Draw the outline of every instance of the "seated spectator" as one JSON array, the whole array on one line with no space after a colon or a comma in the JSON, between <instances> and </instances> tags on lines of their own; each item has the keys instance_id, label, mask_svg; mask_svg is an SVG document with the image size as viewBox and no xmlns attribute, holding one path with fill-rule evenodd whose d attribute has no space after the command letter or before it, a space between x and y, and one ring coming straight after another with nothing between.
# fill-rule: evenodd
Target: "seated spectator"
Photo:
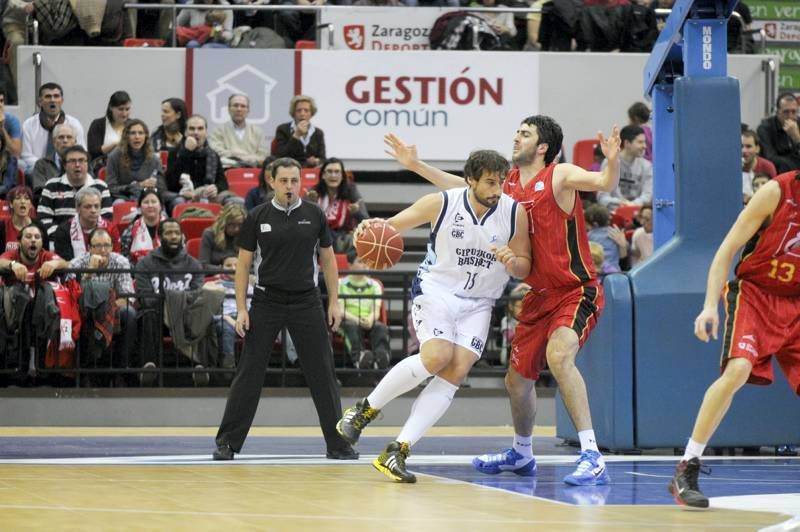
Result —
<instances>
[{"instance_id":1,"label":"seated spectator","mask_svg":"<svg viewBox=\"0 0 800 532\"><path fill-rule=\"evenodd\" d=\"M6 199L10 208L11 216L5 218L0 221L0 253L17 250L19 246L18 240L18 236L21 230L25 227L32 224L39 225L42 233L45 237L44 248L48 249L48 243L44 229L32 216L33 206L33 194L29 188L24 186L18 186L11 189L8 193Z\"/></svg>"},{"instance_id":2,"label":"seated spectator","mask_svg":"<svg viewBox=\"0 0 800 532\"><path fill-rule=\"evenodd\" d=\"M541 43L539 41L539 34L542 18L541 8L547 0L532 0L529 7L533 8L537 8L541 11L537 12L526 13L526 27L527 39L523 49L527 51L538 51L542 49Z\"/></svg>"},{"instance_id":3,"label":"seated spectator","mask_svg":"<svg viewBox=\"0 0 800 532\"><path fill-rule=\"evenodd\" d=\"M66 171L62 177L52 178L44 186L37 212L41 222L49 234L53 233L58 225L69 220L76 214L75 203L75 196L78 190L86 186L97 189L102 197L100 215L110 221L113 215L112 200L107 186L104 181L94 178L88 173L88 154L82 146L77 145L65 150L64 158Z\"/></svg>"},{"instance_id":4,"label":"seated spectator","mask_svg":"<svg viewBox=\"0 0 800 532\"><path fill-rule=\"evenodd\" d=\"M81 357L84 367L99 365L109 347L113 347L110 367L123 368L139 366L138 361L130 358L136 356L135 345L137 334L137 313L134 306L135 302L132 277L129 272L111 273L89 273L77 274L83 289L83 296L80 301L83 326L81 332ZM118 245L118 240L104 228L98 227L88 235L88 252L71 260L69 268L95 270L100 269L129 270L131 266L127 258L111 250ZM103 312L95 309L104 309L112 311L113 320L120 324L110 330L104 327ZM113 294L113 300L108 298ZM107 301L107 305L100 304Z\"/></svg>"},{"instance_id":5,"label":"seated spectator","mask_svg":"<svg viewBox=\"0 0 800 532\"><path fill-rule=\"evenodd\" d=\"M251 123L247 123L247 118L249 114L249 98L242 94L231 95L228 101L228 111L231 118L231 123L226 123L216 129L209 142L213 150L219 154L224 168L239 167L260 167L263 163L268 154L268 147L265 136L261 128Z\"/></svg>"},{"instance_id":6,"label":"seated spectator","mask_svg":"<svg viewBox=\"0 0 800 532\"><path fill-rule=\"evenodd\" d=\"M598 197L598 202L612 210L621 205L633 205L640 206L650 202L652 197L652 164L643 157L646 147L645 135L643 129L637 126L624 126L620 132L621 148L619 159L620 175L618 186L611 192L599 192ZM603 161L601 168L605 168L607 161Z\"/></svg>"},{"instance_id":7,"label":"seated spectator","mask_svg":"<svg viewBox=\"0 0 800 532\"><path fill-rule=\"evenodd\" d=\"M652 163L652 153L653 141L652 130L648 124L650 120L651 113L649 107L643 102L636 102L628 108L627 112L630 125L637 126L641 128L645 135L646 147L643 157Z\"/></svg>"},{"instance_id":8,"label":"seated spectator","mask_svg":"<svg viewBox=\"0 0 800 532\"><path fill-rule=\"evenodd\" d=\"M764 173L773 178L777 176L776 169L772 162L760 156L760 144L756 132L746 129L741 133L742 149L741 155L742 159L742 190L744 198L744 203L747 203L754 193L752 189L752 184L753 178L756 173Z\"/></svg>"},{"instance_id":9,"label":"seated spectator","mask_svg":"<svg viewBox=\"0 0 800 532\"><path fill-rule=\"evenodd\" d=\"M185 102L181 99L177 98L169 98L161 102L161 125L156 129L151 138L154 151L158 152L170 150L179 146L182 142L188 118L188 114Z\"/></svg>"},{"instance_id":10,"label":"seated spectator","mask_svg":"<svg viewBox=\"0 0 800 532\"><path fill-rule=\"evenodd\" d=\"M221 266L224 258L229 255L238 255L238 236L247 214L242 204L232 203L225 206L220 214L211 226L204 230L200 244L199 259L204 267L215 266Z\"/></svg>"},{"instance_id":11,"label":"seated spectator","mask_svg":"<svg viewBox=\"0 0 800 532\"><path fill-rule=\"evenodd\" d=\"M116 91L110 96L105 116L92 121L89 127L87 137L87 148L90 159L90 169L96 174L102 167L106 166L106 161L109 153L117 147L124 138L123 131L131 113L131 99L128 93L124 91Z\"/></svg>"},{"instance_id":12,"label":"seated spectator","mask_svg":"<svg viewBox=\"0 0 800 532\"><path fill-rule=\"evenodd\" d=\"M159 224L164 218L164 212L158 189L148 187L141 190L138 201L140 215L126 228L121 237L121 253L134 265L154 249L160 246L158 231Z\"/></svg>"},{"instance_id":13,"label":"seated spectator","mask_svg":"<svg viewBox=\"0 0 800 532\"><path fill-rule=\"evenodd\" d=\"M500 322L501 343L500 358L500 362L503 367L507 366L508 358L515 333L516 327L519 322L519 316L523 308L522 300L527 293L531 290L531 287L525 283L520 283L510 291L506 307L506 311Z\"/></svg>"},{"instance_id":14,"label":"seated spectator","mask_svg":"<svg viewBox=\"0 0 800 532\"><path fill-rule=\"evenodd\" d=\"M609 225L609 214L607 208L599 204L591 204L584 210L584 215L588 229L588 237L590 241L598 243L602 247L604 254L604 269L618 271L621 266L621 260L627 259L628 253L628 243L622 230L618 227Z\"/></svg>"},{"instance_id":15,"label":"seated spectator","mask_svg":"<svg viewBox=\"0 0 800 532\"><path fill-rule=\"evenodd\" d=\"M228 273L220 273L207 282L205 287L222 289L226 296L223 302L221 314L214 317L214 322L222 339L222 353L221 368L230 369L235 368L235 342L236 338L235 321L238 313L235 298L235 283L234 274ZM236 255L229 254L225 256L222 262L222 269L235 271L239 260ZM252 278L248 285L246 306L249 309L252 296L254 283Z\"/></svg>"},{"instance_id":16,"label":"seated spectator","mask_svg":"<svg viewBox=\"0 0 800 532\"><path fill-rule=\"evenodd\" d=\"M166 184L159 155L155 154L149 140L149 131L145 123L137 118L127 121L122 133L122 139L116 148L108 155L106 183L114 201L136 201L140 195L143 188L158 188L166 193ZM178 195L173 193L172 198L166 197L167 202Z\"/></svg>"},{"instance_id":17,"label":"seated spectator","mask_svg":"<svg viewBox=\"0 0 800 532\"><path fill-rule=\"evenodd\" d=\"M69 124L65 123L56 126L53 130L54 151L52 156L46 156L37 160L29 177L34 194L35 203L38 203L40 197L43 189L48 180L64 175L66 169L64 163L64 155L67 149L77 145L75 131Z\"/></svg>"},{"instance_id":18,"label":"seated spectator","mask_svg":"<svg viewBox=\"0 0 800 532\"><path fill-rule=\"evenodd\" d=\"M475 13L481 18L486 21L490 28L499 36L501 40L506 46L510 46L514 37L517 35L517 31L514 19L514 13L505 11L498 11L497 13L485 12L481 12ZM499 7L508 7L503 4L496 1L498 0L473 0L469 6L476 7L492 8Z\"/></svg>"},{"instance_id":19,"label":"seated spectator","mask_svg":"<svg viewBox=\"0 0 800 532\"><path fill-rule=\"evenodd\" d=\"M347 181L346 171L343 162L337 158L330 158L325 161L321 169L321 178L318 184L306 194L306 200L317 202L326 215L334 242L334 252L339 253L346 253L352 246L352 232L361 221L369 217L366 207L355 185Z\"/></svg>"},{"instance_id":20,"label":"seated spectator","mask_svg":"<svg viewBox=\"0 0 800 532\"><path fill-rule=\"evenodd\" d=\"M161 245L139 261L135 268L135 286L139 296L141 329L140 342L140 353L144 370L155 369L159 344L164 336L163 323L193 317L188 312L168 317L169 306L161 307L162 295L167 298L172 294L185 293L189 291L199 290L202 286L204 277L201 264L187 253L183 244L184 236L178 220L167 218L159 224L158 234ZM209 366L210 357L216 353L201 353L188 353L195 368L199 370ZM216 332L210 327L214 312L206 312L205 317L191 325L198 330L210 330L216 338ZM176 349L181 350L185 339L185 330L174 330L170 328L169 332L173 337ZM210 379L208 373L196 371L193 375L196 385L207 385ZM140 381L143 386L155 384L155 372L145 372L140 374ZM216 298L216 309L221 305L224 298L224 294Z\"/></svg>"},{"instance_id":21,"label":"seated spectator","mask_svg":"<svg viewBox=\"0 0 800 532\"><path fill-rule=\"evenodd\" d=\"M760 140L762 156L774 163L778 174L793 170L800 169L800 120L798 116L798 101L792 93L783 93L778 96L776 104L776 115L763 119L757 129L757 134Z\"/></svg>"},{"instance_id":22,"label":"seated spectator","mask_svg":"<svg viewBox=\"0 0 800 532\"><path fill-rule=\"evenodd\" d=\"M257 206L262 204L269 200L274 196L274 192L268 182L267 177L271 171L272 165L268 160L265 160L258 178L258 186L250 190L245 197L245 208L248 212Z\"/></svg>"},{"instance_id":23,"label":"seated spectator","mask_svg":"<svg viewBox=\"0 0 800 532\"><path fill-rule=\"evenodd\" d=\"M647 260L653 254L653 219L652 221L653 212L652 207L649 203L641 207L637 216L641 226L634 231L631 241L631 251L632 265L635 266Z\"/></svg>"},{"instance_id":24,"label":"seated spectator","mask_svg":"<svg viewBox=\"0 0 800 532\"><path fill-rule=\"evenodd\" d=\"M166 178L167 185L170 192L178 193L185 201L206 201L224 204L231 201L242 202L243 200L227 190L227 183L218 154L207 143L207 124L204 117L194 114L187 122L185 138L179 147L170 151L167 165Z\"/></svg>"},{"instance_id":25,"label":"seated spectator","mask_svg":"<svg viewBox=\"0 0 800 532\"><path fill-rule=\"evenodd\" d=\"M316 12L312 11L286 10L281 10L277 12L276 31L281 35L289 39L294 43L298 40L316 40ZM313 5L324 5L327 0L280 0L279 4L292 6Z\"/></svg>"},{"instance_id":26,"label":"seated spectator","mask_svg":"<svg viewBox=\"0 0 800 532\"><path fill-rule=\"evenodd\" d=\"M62 123L68 123L75 132L76 142L81 145L85 145L84 129L78 119L63 112L63 91L60 85L51 82L43 84L38 91L40 112L25 120L22 126L23 140L20 164L26 174L30 174L37 160L43 157L54 159L55 149L53 131L55 126Z\"/></svg>"},{"instance_id":27,"label":"seated spectator","mask_svg":"<svg viewBox=\"0 0 800 532\"><path fill-rule=\"evenodd\" d=\"M17 46L27 44L28 33L27 20L28 14L24 6L34 0L11 0L4 2L0 2L0 15L0 29L5 38L8 56L8 64L12 87L16 87L18 78L17 65Z\"/></svg>"},{"instance_id":28,"label":"seated spectator","mask_svg":"<svg viewBox=\"0 0 800 532\"><path fill-rule=\"evenodd\" d=\"M296 95L291 99L289 109L292 122L282 124L277 127L275 137L275 149L272 155L277 158L290 157L296 159L303 167L319 167L325 158L325 143L323 131L312 124L310 119L318 112L313 97L302 95Z\"/></svg>"},{"instance_id":29,"label":"seated spectator","mask_svg":"<svg viewBox=\"0 0 800 532\"><path fill-rule=\"evenodd\" d=\"M75 258L79 258L88 252L89 237L92 232L99 228L103 229L111 235L114 246L113 251L120 252L120 235L114 224L100 217L100 213L102 198L101 193L96 189L90 186L86 186L78 191L75 195L76 214L66 221L60 224L52 234L52 249L60 256L66 260L71 260Z\"/></svg>"},{"instance_id":30,"label":"seated spectator","mask_svg":"<svg viewBox=\"0 0 800 532\"><path fill-rule=\"evenodd\" d=\"M233 12L229 10L213 10L181 9L176 20L177 25L176 32L178 43L189 48L201 47L210 47L225 48L232 38L233 20ZM205 4L213 4L214 0L197 0L188 3ZM225 1L219 3L229 3Z\"/></svg>"},{"instance_id":31,"label":"seated spectator","mask_svg":"<svg viewBox=\"0 0 800 532\"><path fill-rule=\"evenodd\" d=\"M383 288L379 281L362 273L352 273L339 279L338 295L343 314L339 332L344 336L347 353L358 369L385 369L389 367L390 359L389 327L380 320L382 303ZM355 249L351 249L347 256L352 270L365 270L369 268L358 260ZM369 337L372 350L363 350L363 338L365 334ZM371 296L361 300L361 296Z\"/></svg>"},{"instance_id":32,"label":"seated spectator","mask_svg":"<svg viewBox=\"0 0 800 532\"><path fill-rule=\"evenodd\" d=\"M5 112L5 105L6 95L0 88L0 198L4 197L7 192L16 185L16 175L18 160L21 154L22 136L21 126L19 120L13 115Z\"/></svg>"},{"instance_id":33,"label":"seated spectator","mask_svg":"<svg viewBox=\"0 0 800 532\"><path fill-rule=\"evenodd\" d=\"M610 273L616 273L620 272L620 268L606 262L605 258L604 249L602 245L594 241L590 241L589 244L594 267L598 277L602 279L606 275Z\"/></svg>"},{"instance_id":34,"label":"seated spectator","mask_svg":"<svg viewBox=\"0 0 800 532\"><path fill-rule=\"evenodd\" d=\"M19 245L17 249L4 252L0 257L0 270L8 271L11 275L4 278L6 286L17 282L28 284L32 288L37 274L40 279L49 279L56 271L68 268L68 263L55 253L43 249L44 235L37 224L32 223L20 231Z\"/></svg>"}]
</instances>

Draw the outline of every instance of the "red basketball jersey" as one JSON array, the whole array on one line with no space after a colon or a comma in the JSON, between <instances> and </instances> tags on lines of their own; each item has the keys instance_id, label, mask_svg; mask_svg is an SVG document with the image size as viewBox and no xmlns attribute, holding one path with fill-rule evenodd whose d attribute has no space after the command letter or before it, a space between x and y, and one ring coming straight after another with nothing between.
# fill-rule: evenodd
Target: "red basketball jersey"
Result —
<instances>
[{"instance_id":1,"label":"red basketball jersey","mask_svg":"<svg viewBox=\"0 0 800 532\"><path fill-rule=\"evenodd\" d=\"M771 294L785 296L800 296L800 172L792 171L779 175L775 179L781 190L781 199L767 228L760 231L746 244L742 252L742 256L736 268L737 278L749 281Z\"/></svg>"},{"instance_id":2,"label":"red basketball jersey","mask_svg":"<svg viewBox=\"0 0 800 532\"><path fill-rule=\"evenodd\" d=\"M596 277L591 255L581 200L575 192L575 203L571 214L565 213L557 204L552 187L552 181L555 163L544 168L523 187L518 168L512 168L504 183L503 191L524 206L528 215L533 259L531 271L525 282L536 289L571 288L595 281Z\"/></svg>"}]
</instances>

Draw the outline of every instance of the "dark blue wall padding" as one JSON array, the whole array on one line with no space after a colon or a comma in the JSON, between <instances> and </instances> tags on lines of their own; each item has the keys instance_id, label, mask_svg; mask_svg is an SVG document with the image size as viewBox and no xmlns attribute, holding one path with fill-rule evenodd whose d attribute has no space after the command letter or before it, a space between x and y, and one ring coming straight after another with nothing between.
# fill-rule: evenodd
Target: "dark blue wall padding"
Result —
<instances>
[{"instance_id":1,"label":"dark blue wall padding","mask_svg":"<svg viewBox=\"0 0 800 532\"><path fill-rule=\"evenodd\" d=\"M578 355L577 364L586 382L596 437L601 446L616 449L629 449L634 447L633 406L633 363L632 312L630 284L626 274L611 274L605 278L603 285L606 301L606 306L594 331ZM576 441L578 436L559 396L556 400L557 437Z\"/></svg>"}]
</instances>

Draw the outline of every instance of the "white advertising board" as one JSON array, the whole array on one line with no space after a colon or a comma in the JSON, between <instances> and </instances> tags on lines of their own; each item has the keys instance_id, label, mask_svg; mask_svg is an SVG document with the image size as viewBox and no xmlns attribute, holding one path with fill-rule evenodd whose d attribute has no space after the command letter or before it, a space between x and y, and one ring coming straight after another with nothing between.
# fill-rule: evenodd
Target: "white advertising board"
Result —
<instances>
[{"instance_id":1,"label":"white advertising board","mask_svg":"<svg viewBox=\"0 0 800 532\"><path fill-rule=\"evenodd\" d=\"M470 151L479 148L495 149L508 156L515 129L523 117L537 113L539 105L539 54L505 52L501 54L466 52L416 52L388 54L366 51L357 55L344 51L309 51L302 54L302 92L315 96L319 110L313 121L324 129L328 154L346 159L377 160L386 159L382 141L383 134L392 132L420 147L420 155L429 160L446 161L463 161Z\"/></svg>"},{"instance_id":2,"label":"white advertising board","mask_svg":"<svg viewBox=\"0 0 800 532\"><path fill-rule=\"evenodd\" d=\"M320 15L321 24L331 24L334 33L332 47L326 38L321 39L321 48L365 51L372 50L394 51L403 50L426 50L430 48L429 33L437 18L444 13L453 9L429 7L408 8L388 7L364 7L348 6L348 9L333 8L323 9Z\"/></svg>"}]
</instances>

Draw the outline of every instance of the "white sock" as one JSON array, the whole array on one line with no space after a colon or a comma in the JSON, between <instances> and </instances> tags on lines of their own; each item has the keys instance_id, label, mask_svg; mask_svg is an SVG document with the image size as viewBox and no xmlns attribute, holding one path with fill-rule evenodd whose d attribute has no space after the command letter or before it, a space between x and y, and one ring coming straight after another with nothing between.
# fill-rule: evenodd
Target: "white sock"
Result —
<instances>
[{"instance_id":1,"label":"white sock","mask_svg":"<svg viewBox=\"0 0 800 532\"><path fill-rule=\"evenodd\" d=\"M369 404L372 408L381 409L389 402L398 396L414 388L431 375L422 363L421 356L418 354L406 358L392 368L378 384L368 397Z\"/></svg>"},{"instance_id":2,"label":"white sock","mask_svg":"<svg viewBox=\"0 0 800 532\"><path fill-rule=\"evenodd\" d=\"M599 453L600 452L596 442L595 435L593 430L585 430L583 431L579 431L578 434L582 451L591 450L595 451Z\"/></svg>"},{"instance_id":3,"label":"white sock","mask_svg":"<svg viewBox=\"0 0 800 532\"><path fill-rule=\"evenodd\" d=\"M515 451L521 455L526 458L533 458L532 447L532 436L522 436L515 434L514 438L513 447Z\"/></svg>"},{"instance_id":4,"label":"white sock","mask_svg":"<svg viewBox=\"0 0 800 532\"><path fill-rule=\"evenodd\" d=\"M420 394L413 405L411 413L399 435L396 441L406 442L412 447L441 417L447 410L452 402L458 387L441 378L436 375Z\"/></svg>"},{"instance_id":5,"label":"white sock","mask_svg":"<svg viewBox=\"0 0 800 532\"><path fill-rule=\"evenodd\" d=\"M695 457L700 458L702 455L707 444L697 442L692 439L689 439L683 456L682 461L687 461Z\"/></svg>"}]
</instances>

